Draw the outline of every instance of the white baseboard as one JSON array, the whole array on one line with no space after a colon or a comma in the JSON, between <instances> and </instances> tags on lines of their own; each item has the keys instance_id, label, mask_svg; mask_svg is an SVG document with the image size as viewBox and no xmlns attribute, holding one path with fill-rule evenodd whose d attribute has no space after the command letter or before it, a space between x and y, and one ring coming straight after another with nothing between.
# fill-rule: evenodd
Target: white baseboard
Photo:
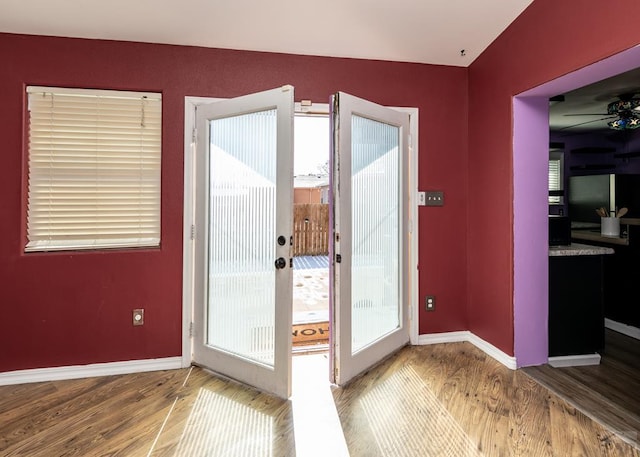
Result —
<instances>
[{"instance_id":1,"label":"white baseboard","mask_svg":"<svg viewBox=\"0 0 640 457\"><path fill-rule=\"evenodd\" d=\"M47 368L19 370L15 371L0 373L0 386L18 384L75 379L81 378L136 373L140 372L155 371L177 369L182 368L182 356L165 358L127 361L70 366Z\"/></svg>"},{"instance_id":2,"label":"white baseboard","mask_svg":"<svg viewBox=\"0 0 640 457\"><path fill-rule=\"evenodd\" d=\"M605 318L605 328L607 328L623 334L630 337L640 340L640 328L632 326L608 319Z\"/></svg>"},{"instance_id":3,"label":"white baseboard","mask_svg":"<svg viewBox=\"0 0 640 457\"><path fill-rule=\"evenodd\" d=\"M418 345L425 345L446 343L461 342L468 342L470 331L457 331L455 332L437 333L431 334L427 334L419 335L418 340Z\"/></svg>"},{"instance_id":4,"label":"white baseboard","mask_svg":"<svg viewBox=\"0 0 640 457\"><path fill-rule=\"evenodd\" d=\"M596 353L592 354L561 356L548 357L548 364L555 368L582 366L599 365L601 360L601 356Z\"/></svg>"},{"instance_id":5,"label":"white baseboard","mask_svg":"<svg viewBox=\"0 0 640 457\"><path fill-rule=\"evenodd\" d=\"M438 344L442 343L461 342L469 342L485 353L499 362L508 368L513 370L517 369L516 358L508 355L496 347L469 331L458 331L456 332L451 332L431 334L419 335L418 341L418 345Z\"/></svg>"},{"instance_id":6,"label":"white baseboard","mask_svg":"<svg viewBox=\"0 0 640 457\"><path fill-rule=\"evenodd\" d=\"M470 336L469 341L485 353L504 365L508 368L513 370L517 370L517 365L516 358L505 353L501 350L474 334L470 332Z\"/></svg>"}]
</instances>

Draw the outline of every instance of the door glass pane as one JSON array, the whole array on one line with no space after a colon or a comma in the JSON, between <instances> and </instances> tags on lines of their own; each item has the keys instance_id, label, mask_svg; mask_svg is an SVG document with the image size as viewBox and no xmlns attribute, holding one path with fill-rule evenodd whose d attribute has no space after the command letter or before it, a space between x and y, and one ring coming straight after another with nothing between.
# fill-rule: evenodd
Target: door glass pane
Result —
<instances>
[{"instance_id":1,"label":"door glass pane","mask_svg":"<svg viewBox=\"0 0 640 457\"><path fill-rule=\"evenodd\" d=\"M274 367L275 287L275 271L274 262L276 257L275 212L276 206L277 110L270 110L210 121L210 145L209 220L207 318L207 345Z\"/></svg>"},{"instance_id":2,"label":"door glass pane","mask_svg":"<svg viewBox=\"0 0 640 457\"><path fill-rule=\"evenodd\" d=\"M400 242L398 225L401 208L399 198L399 128L353 114L352 121L352 170L351 177L352 207L351 211L352 219L352 353L356 352L388 333L398 328L400 324L399 260Z\"/></svg>"}]
</instances>

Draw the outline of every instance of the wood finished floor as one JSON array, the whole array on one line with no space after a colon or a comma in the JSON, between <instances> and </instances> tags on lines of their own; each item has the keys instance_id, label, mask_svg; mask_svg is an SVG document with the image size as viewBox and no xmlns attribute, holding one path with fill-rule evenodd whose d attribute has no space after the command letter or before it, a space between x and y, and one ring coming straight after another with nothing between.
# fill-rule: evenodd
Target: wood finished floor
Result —
<instances>
[{"instance_id":1,"label":"wood finished floor","mask_svg":"<svg viewBox=\"0 0 640 457\"><path fill-rule=\"evenodd\" d=\"M343 388L330 388L327 382L314 385L294 376L294 395L291 401L284 401L214 376L199 368L0 387L0 456L278 456L340 456L330 445L343 439L353 457L398 456L640 456L638 451L543 387L521 371L509 370L467 342L406 348ZM318 418L312 406L326 389L327 404L326 417ZM318 422L321 431L310 437L302 433L298 424ZM321 421L330 421L332 409L339 416L340 426L333 430ZM303 394L296 390L296 381L308 387ZM301 439L314 441L302 446Z\"/></svg>"},{"instance_id":2,"label":"wood finished floor","mask_svg":"<svg viewBox=\"0 0 640 457\"><path fill-rule=\"evenodd\" d=\"M524 372L598 422L619 433L626 440L640 448L640 341L611 330L605 330L605 346L600 365L580 367L554 368L547 365L525 368Z\"/></svg>"}]
</instances>

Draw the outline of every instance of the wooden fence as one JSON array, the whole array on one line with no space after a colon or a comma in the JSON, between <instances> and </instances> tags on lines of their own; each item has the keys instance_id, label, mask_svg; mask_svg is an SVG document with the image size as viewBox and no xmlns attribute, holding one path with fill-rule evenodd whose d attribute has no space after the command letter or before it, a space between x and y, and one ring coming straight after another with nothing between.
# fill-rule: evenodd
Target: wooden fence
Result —
<instances>
[{"instance_id":1,"label":"wooden fence","mask_svg":"<svg viewBox=\"0 0 640 457\"><path fill-rule=\"evenodd\" d=\"M329 227L329 204L311 203L313 204L294 204L293 217L294 224L293 247L293 256L308 255L328 255Z\"/></svg>"}]
</instances>

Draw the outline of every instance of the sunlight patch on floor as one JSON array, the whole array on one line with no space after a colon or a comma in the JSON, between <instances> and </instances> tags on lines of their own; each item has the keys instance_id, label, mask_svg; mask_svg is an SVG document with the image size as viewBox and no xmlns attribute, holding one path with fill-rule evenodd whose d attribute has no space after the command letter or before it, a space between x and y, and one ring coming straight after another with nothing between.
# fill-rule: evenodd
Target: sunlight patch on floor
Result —
<instances>
[{"instance_id":1,"label":"sunlight patch on floor","mask_svg":"<svg viewBox=\"0 0 640 457\"><path fill-rule=\"evenodd\" d=\"M406 366L393 374L390 378L374 387L359 400L382 455L389 456L421 456L476 457L481 455L476 446L424 382L420 378L413 368ZM416 435L416 430L422 431Z\"/></svg>"},{"instance_id":2,"label":"sunlight patch on floor","mask_svg":"<svg viewBox=\"0 0 640 457\"><path fill-rule=\"evenodd\" d=\"M259 456L270 457L274 455L272 447L274 428L274 418L268 415L209 390L201 388L185 427L184 432L178 444L175 455L180 456L225 456L250 457Z\"/></svg>"},{"instance_id":3,"label":"sunlight patch on floor","mask_svg":"<svg viewBox=\"0 0 640 457\"><path fill-rule=\"evenodd\" d=\"M316 354L312 355L298 356L293 357L293 395L291 399L293 412L296 455L301 456L327 456L338 457L349 456L346 442L330 387L329 379L329 363L327 354Z\"/></svg>"}]
</instances>

